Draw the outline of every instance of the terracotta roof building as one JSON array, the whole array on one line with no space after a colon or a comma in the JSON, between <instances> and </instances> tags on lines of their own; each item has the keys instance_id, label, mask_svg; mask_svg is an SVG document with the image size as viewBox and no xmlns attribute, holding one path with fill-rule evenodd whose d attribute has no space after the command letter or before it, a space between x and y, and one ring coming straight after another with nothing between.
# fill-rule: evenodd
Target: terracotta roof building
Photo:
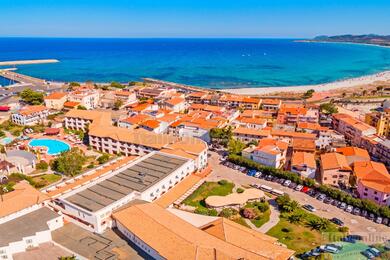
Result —
<instances>
[{"instance_id":1,"label":"terracotta roof building","mask_svg":"<svg viewBox=\"0 0 390 260\"><path fill-rule=\"evenodd\" d=\"M321 181L323 184L327 184L331 185L336 186L340 184L347 186L349 185L349 180L352 170L348 163L347 159L344 155L337 153L327 153L321 155Z\"/></svg>"}]
</instances>

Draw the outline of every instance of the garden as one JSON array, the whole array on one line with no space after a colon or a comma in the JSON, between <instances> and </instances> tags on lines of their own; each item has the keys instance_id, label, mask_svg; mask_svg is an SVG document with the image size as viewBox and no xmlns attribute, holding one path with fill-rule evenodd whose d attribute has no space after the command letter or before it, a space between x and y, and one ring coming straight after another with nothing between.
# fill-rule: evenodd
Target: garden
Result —
<instances>
[{"instance_id":1,"label":"garden","mask_svg":"<svg viewBox=\"0 0 390 260\"><path fill-rule=\"evenodd\" d=\"M294 250L298 254L303 253L325 243L337 241L347 235L348 231L348 228L344 227L339 228L328 220L317 216L302 209L296 201L290 199L289 195L284 195L277 198L276 201L281 212L279 223L269 230L267 234L276 238L290 249Z\"/></svg>"}]
</instances>

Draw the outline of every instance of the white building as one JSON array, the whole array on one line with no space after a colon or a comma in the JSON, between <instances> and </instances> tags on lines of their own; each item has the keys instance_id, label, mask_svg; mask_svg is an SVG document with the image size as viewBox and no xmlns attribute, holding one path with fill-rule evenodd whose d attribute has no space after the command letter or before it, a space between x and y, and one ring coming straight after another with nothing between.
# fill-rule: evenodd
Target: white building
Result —
<instances>
[{"instance_id":1,"label":"white building","mask_svg":"<svg viewBox=\"0 0 390 260\"><path fill-rule=\"evenodd\" d=\"M306 178L310 178L315 179L316 167L317 169L316 164L315 158L313 153L301 152L296 152L292 154L291 165L291 171L298 174L299 175Z\"/></svg>"},{"instance_id":2,"label":"white building","mask_svg":"<svg viewBox=\"0 0 390 260\"><path fill-rule=\"evenodd\" d=\"M37 247L43 243L52 241L51 232L63 226L63 217L46 207L40 207L40 208L19 217L6 222L0 225L0 259L12 259L13 254L22 252Z\"/></svg>"},{"instance_id":3,"label":"white building","mask_svg":"<svg viewBox=\"0 0 390 260\"><path fill-rule=\"evenodd\" d=\"M251 146L247 148L242 151L242 155L246 158L250 159L258 163L276 168L279 168L284 165L286 158L288 143L281 141L275 139L267 138L259 140L259 144L257 147Z\"/></svg>"},{"instance_id":4,"label":"white building","mask_svg":"<svg viewBox=\"0 0 390 260\"><path fill-rule=\"evenodd\" d=\"M80 87L74 91L70 92L68 95L68 101L75 102L79 103L80 106L84 106L87 109L92 109L97 108L99 103L100 95L99 91L91 87L83 86L85 87Z\"/></svg>"},{"instance_id":5,"label":"white building","mask_svg":"<svg viewBox=\"0 0 390 260\"><path fill-rule=\"evenodd\" d=\"M150 202L158 198L190 174L195 171L195 161L190 159L158 152L154 152L129 163L100 178L73 190L57 198L54 207L63 212L68 220L77 224L88 230L100 233L112 225L111 213L115 210L134 200L142 200Z\"/></svg>"},{"instance_id":6,"label":"white building","mask_svg":"<svg viewBox=\"0 0 390 260\"><path fill-rule=\"evenodd\" d=\"M49 114L49 109L44 106L39 105L35 105L33 106L27 106L19 110L18 112L11 115L11 121L16 124L20 125L29 126L35 125L39 123L41 123L46 119Z\"/></svg>"}]
</instances>

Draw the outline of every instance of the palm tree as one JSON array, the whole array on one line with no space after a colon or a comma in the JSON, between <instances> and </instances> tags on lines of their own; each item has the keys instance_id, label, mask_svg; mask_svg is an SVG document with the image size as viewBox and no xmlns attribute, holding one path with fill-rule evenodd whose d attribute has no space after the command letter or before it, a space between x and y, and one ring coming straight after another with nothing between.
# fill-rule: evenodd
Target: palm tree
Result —
<instances>
[{"instance_id":1,"label":"palm tree","mask_svg":"<svg viewBox=\"0 0 390 260\"><path fill-rule=\"evenodd\" d=\"M319 231L322 231L328 228L329 224L328 220L319 218L315 218L317 219L310 219L307 224L307 226L314 230L315 229Z\"/></svg>"},{"instance_id":2,"label":"palm tree","mask_svg":"<svg viewBox=\"0 0 390 260\"><path fill-rule=\"evenodd\" d=\"M287 204L282 205L282 211L287 212L292 212L296 210L299 206L298 202L294 200L292 200L286 203Z\"/></svg>"},{"instance_id":3,"label":"palm tree","mask_svg":"<svg viewBox=\"0 0 390 260\"><path fill-rule=\"evenodd\" d=\"M293 213L295 214L290 214L292 215L288 216L288 221L291 223L296 224L301 222L303 218L303 214L301 213Z\"/></svg>"}]
</instances>

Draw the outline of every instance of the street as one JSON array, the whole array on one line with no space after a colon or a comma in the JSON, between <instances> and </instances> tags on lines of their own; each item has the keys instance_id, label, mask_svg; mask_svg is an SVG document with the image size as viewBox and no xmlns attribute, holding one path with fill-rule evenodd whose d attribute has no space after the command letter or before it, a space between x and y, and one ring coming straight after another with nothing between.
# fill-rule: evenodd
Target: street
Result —
<instances>
[{"instance_id":1,"label":"street","mask_svg":"<svg viewBox=\"0 0 390 260\"><path fill-rule=\"evenodd\" d=\"M264 184L275 189L282 191L290 195L290 197L298 202L302 205L309 204L315 207L317 211L313 214L329 219L335 217L343 221L349 228L351 234L361 235L365 238L365 242L373 244L390 239L390 227L380 224L375 223L365 218L348 213L336 207L317 200L302 192L293 190L277 183L266 181L266 180L248 176L239 171L230 168L220 164L219 158L220 158L218 154L214 152L210 152L209 163L214 171L207 177L207 181L214 181L222 179L228 180L236 184L247 186L253 183L260 184Z\"/></svg>"}]
</instances>

